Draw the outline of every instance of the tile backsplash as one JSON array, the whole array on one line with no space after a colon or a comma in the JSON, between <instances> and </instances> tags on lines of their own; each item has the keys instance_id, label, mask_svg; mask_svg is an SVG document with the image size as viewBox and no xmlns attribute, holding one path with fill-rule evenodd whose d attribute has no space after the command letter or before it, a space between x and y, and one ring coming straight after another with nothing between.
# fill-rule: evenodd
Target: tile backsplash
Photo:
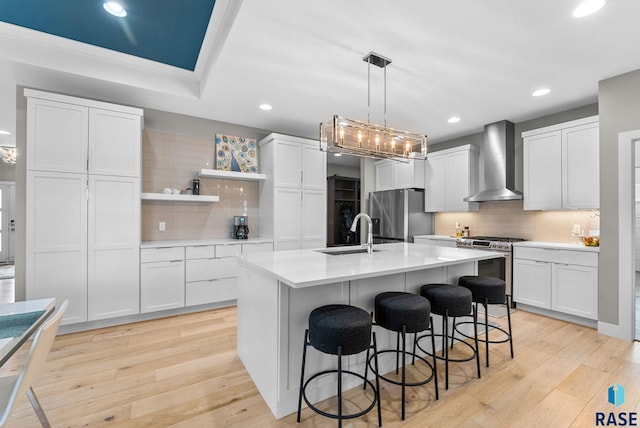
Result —
<instances>
[{"instance_id":1,"label":"tile backsplash","mask_svg":"<svg viewBox=\"0 0 640 428\"><path fill-rule=\"evenodd\" d=\"M218 195L221 201L212 203L194 203L146 201L142 202L142 227L141 236L143 241L195 239L217 239L230 237L232 227L233 215L243 215L243 202L247 201L250 236L259 236L259 182L249 181L200 178L200 195ZM182 190L191 187L192 180L202 168L214 168L215 143L214 138L199 138L171 134L153 130L144 130L142 142L142 192L161 193L165 187L174 187ZM166 231L159 231L159 222L166 222Z\"/></svg>"},{"instance_id":2,"label":"tile backsplash","mask_svg":"<svg viewBox=\"0 0 640 428\"><path fill-rule=\"evenodd\" d=\"M435 233L441 235L455 235L455 226L457 221L463 226L469 226L471 235L503 236L538 241L568 243L579 243L578 239L572 232L575 225L580 225L580 229L587 233L591 229L599 229L599 211L523 211L523 201L512 201L508 202L488 202L480 204L480 210L476 212L456 213L437 213L435 217Z\"/></svg>"}]
</instances>

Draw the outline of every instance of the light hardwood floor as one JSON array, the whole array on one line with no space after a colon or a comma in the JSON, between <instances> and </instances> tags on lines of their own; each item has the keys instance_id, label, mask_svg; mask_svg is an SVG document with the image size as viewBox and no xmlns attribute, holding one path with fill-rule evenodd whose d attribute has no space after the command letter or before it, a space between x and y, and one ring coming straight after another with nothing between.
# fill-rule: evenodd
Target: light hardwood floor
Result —
<instances>
[{"instance_id":1,"label":"light hardwood floor","mask_svg":"<svg viewBox=\"0 0 640 428\"><path fill-rule=\"evenodd\" d=\"M46 368L34 388L54 427L164 427L296 427L295 414L275 421L236 354L236 308L218 310L59 336L54 343ZM473 363L452 365L449 391L445 391L441 377L441 400L434 400L432 383L407 390L407 420L400 421L400 387L382 383L383 427L586 427L595 425L595 412L640 411L640 345L600 335L592 329L520 311L513 315L516 359L509 359L508 344L496 345L491 348L491 368L482 367L482 378L477 380ZM38 427L38 423L26 399L22 399L7 427ZM333 427L338 423L304 409L300 427ZM617 408L607 403L607 388L617 382L626 388L626 402ZM346 422L345 427L373 427L377 425L375 410L364 417ZM0 370L0 377L16 370L24 351Z\"/></svg>"}]
</instances>

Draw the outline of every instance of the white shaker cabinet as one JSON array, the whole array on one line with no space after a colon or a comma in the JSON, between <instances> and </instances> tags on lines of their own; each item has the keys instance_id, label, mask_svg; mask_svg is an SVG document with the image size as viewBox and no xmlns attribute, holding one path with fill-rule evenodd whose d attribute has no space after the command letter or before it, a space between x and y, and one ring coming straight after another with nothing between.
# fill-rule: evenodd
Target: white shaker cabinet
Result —
<instances>
[{"instance_id":1,"label":"white shaker cabinet","mask_svg":"<svg viewBox=\"0 0 640 428\"><path fill-rule=\"evenodd\" d=\"M429 154L425 163L425 212L455 212L476 211L480 208L478 202L465 202L464 198L476 193L478 189L478 150L476 146L470 145L465 145L435 152Z\"/></svg>"},{"instance_id":2,"label":"white shaker cabinet","mask_svg":"<svg viewBox=\"0 0 640 428\"><path fill-rule=\"evenodd\" d=\"M26 89L24 93L27 98L27 140L26 161L27 177L26 200L26 295L28 299L52 297L71 301L62 323L67 324L139 313L140 175L141 110L133 108ZM54 235L58 236L54 242L50 239Z\"/></svg>"},{"instance_id":3,"label":"white shaker cabinet","mask_svg":"<svg viewBox=\"0 0 640 428\"><path fill-rule=\"evenodd\" d=\"M375 191L411 188L424 189L425 185L424 170L424 160L411 159L407 162L403 162L392 160L379 160L374 163L375 175Z\"/></svg>"},{"instance_id":4,"label":"white shaker cabinet","mask_svg":"<svg viewBox=\"0 0 640 428\"><path fill-rule=\"evenodd\" d=\"M598 116L590 117L534 130L522 132L523 142L524 210L595 209L599 209L599 127Z\"/></svg>"},{"instance_id":5,"label":"white shaker cabinet","mask_svg":"<svg viewBox=\"0 0 640 428\"><path fill-rule=\"evenodd\" d=\"M146 248L140 250L140 305L142 313L185 307L185 247L178 247L168 247Z\"/></svg>"},{"instance_id":6,"label":"white shaker cabinet","mask_svg":"<svg viewBox=\"0 0 640 428\"><path fill-rule=\"evenodd\" d=\"M230 244L228 245L218 245L201 248L195 247L186 247L187 256L186 275L186 306L234 300L237 299L237 279L238 273L236 257L242 253L242 244Z\"/></svg>"},{"instance_id":7,"label":"white shaker cabinet","mask_svg":"<svg viewBox=\"0 0 640 428\"><path fill-rule=\"evenodd\" d=\"M320 150L318 141L277 134L271 134L259 142L261 169L267 174L267 178L260 186L260 230L262 236L273 236L274 250L326 247L326 153Z\"/></svg>"},{"instance_id":8,"label":"white shaker cabinet","mask_svg":"<svg viewBox=\"0 0 640 428\"><path fill-rule=\"evenodd\" d=\"M514 246L513 257L513 286L514 302L549 310L554 312L572 315L592 320L597 320L598 314L598 253L587 249L577 249L543 248L530 243L525 243Z\"/></svg>"},{"instance_id":9,"label":"white shaker cabinet","mask_svg":"<svg viewBox=\"0 0 640 428\"><path fill-rule=\"evenodd\" d=\"M87 184L85 176L78 174L70 174L55 172L27 171L26 218L26 298L29 300L54 297L60 301L69 300L69 305L62 320L67 324L87 321L87 259L88 255L87 242Z\"/></svg>"},{"instance_id":10,"label":"white shaker cabinet","mask_svg":"<svg viewBox=\"0 0 640 428\"><path fill-rule=\"evenodd\" d=\"M133 177L121 177L90 174L89 179L88 222L88 279L87 283L88 307L88 320L96 320L140 313L139 265L140 222L131 219L140 219L140 179Z\"/></svg>"}]
</instances>

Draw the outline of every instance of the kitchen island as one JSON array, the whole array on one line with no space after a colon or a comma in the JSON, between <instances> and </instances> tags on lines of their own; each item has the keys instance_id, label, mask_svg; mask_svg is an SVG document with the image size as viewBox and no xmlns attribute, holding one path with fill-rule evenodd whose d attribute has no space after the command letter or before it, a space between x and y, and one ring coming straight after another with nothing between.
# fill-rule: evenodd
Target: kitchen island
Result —
<instances>
[{"instance_id":1,"label":"kitchen island","mask_svg":"<svg viewBox=\"0 0 640 428\"><path fill-rule=\"evenodd\" d=\"M309 314L314 308L328 304L350 304L372 312L375 295L385 291L402 291L417 293L421 285L428 283L456 283L459 276L477 274L477 261L499 257L503 257L503 253L403 243L375 245L373 253L336 254L355 247L342 247L314 250L300 250L250 254L239 259L238 298L238 353L259 391L277 419L296 411L304 335ZM337 357L310 350L307 357L308 374L334 367ZM314 402L336 395L335 377L322 377L307 395ZM375 327L379 349L395 347L395 335ZM363 370L365 358L363 354L346 358L343 364L353 371ZM381 373L391 370L393 357L380 361ZM344 383L347 387L356 385L356 380L347 378Z\"/></svg>"}]
</instances>

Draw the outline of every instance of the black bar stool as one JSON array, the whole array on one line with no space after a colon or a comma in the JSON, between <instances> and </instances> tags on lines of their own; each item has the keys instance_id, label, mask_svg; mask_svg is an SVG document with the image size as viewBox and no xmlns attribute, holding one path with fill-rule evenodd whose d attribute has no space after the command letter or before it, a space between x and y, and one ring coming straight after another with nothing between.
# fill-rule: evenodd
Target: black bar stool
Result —
<instances>
[{"instance_id":1,"label":"black bar stool","mask_svg":"<svg viewBox=\"0 0 640 428\"><path fill-rule=\"evenodd\" d=\"M509 342L511 358L514 358L510 312L510 296L506 294L506 282L498 278L483 276L461 276L458 281L458 285L466 288L471 291L476 314L478 303L482 304L485 314L484 318L485 332L485 338L486 366L489 367L489 343L502 343ZM505 305L507 314L508 326L508 331L504 329L498 324L488 322L488 305ZM488 327L490 326L502 332L504 336L498 339L489 340L489 336ZM466 337L470 337L457 330L457 325L462 325L470 322L464 322L456 324L454 319L454 330Z\"/></svg>"},{"instance_id":2,"label":"black bar stool","mask_svg":"<svg viewBox=\"0 0 640 428\"><path fill-rule=\"evenodd\" d=\"M297 416L297 422L300 422L302 400L303 398L310 409L324 416L338 420L338 427L342 427L342 420L360 417L369 412L377 403L378 419L378 427L382 426L379 390L379 379L377 373L378 363L375 333L372 333L372 322L370 314L362 309L353 306L338 304L317 307L309 314L308 327L305 332ZM372 388L374 395L371 404L363 411L351 414L344 415L342 407L342 374L353 375L363 380L365 389L368 384ZM306 389L310 382L319 377L331 373L337 373L337 391L338 407L336 415L322 410L310 403L306 395ZM373 348L376 372L375 387L366 377L366 368L364 376L355 372L342 369L342 356L356 354L369 349ZM308 345L326 354L337 355L337 369L321 371L313 375L305 383L304 379L307 349Z\"/></svg>"},{"instance_id":3,"label":"black bar stool","mask_svg":"<svg viewBox=\"0 0 640 428\"><path fill-rule=\"evenodd\" d=\"M396 349L377 351L377 355L388 353L396 353L396 369L394 373L398 374L400 356L402 356L401 382L379 374L380 378L390 383L401 386L402 392L402 408L401 419L405 420L405 386L421 386L434 379L435 396L437 401L439 397L437 379L436 357L433 357L433 363L429 363L425 358L416 354L417 333L429 330L432 342L432 346L435 345L429 300L415 294L403 292L386 292L378 294L375 298L375 324L396 333ZM413 382L406 382L406 358L407 354L412 357L412 365L415 365L416 358L424 362L430 369L431 373L427 378ZM406 352L406 334L414 333L413 352ZM377 373L378 369L371 366L371 359L377 356L375 354L370 358L367 350L368 366ZM400 337L403 341L400 347Z\"/></svg>"},{"instance_id":4,"label":"black bar stool","mask_svg":"<svg viewBox=\"0 0 640 428\"><path fill-rule=\"evenodd\" d=\"M428 299L431 305L432 313L442 316L442 333L434 335L442 338L442 356L435 357L445 361L445 386L448 390L449 370L449 362L463 362L470 361L475 358L476 362L478 379L481 377L477 334L477 316L472 305L472 294L468 289L459 286L447 284L427 284L422 286L420 292L422 296ZM469 316L470 314L473 318L474 322L474 346L465 341L455 338L453 328L450 337L448 318L451 317ZM449 340L450 338L452 348L456 340L460 343L471 349L472 353L469 357L463 358L450 358L449 353ZM425 336L418 337L418 347L424 352L430 355L436 355L435 347L432 346L432 350L428 351L421 347L420 342Z\"/></svg>"}]
</instances>

